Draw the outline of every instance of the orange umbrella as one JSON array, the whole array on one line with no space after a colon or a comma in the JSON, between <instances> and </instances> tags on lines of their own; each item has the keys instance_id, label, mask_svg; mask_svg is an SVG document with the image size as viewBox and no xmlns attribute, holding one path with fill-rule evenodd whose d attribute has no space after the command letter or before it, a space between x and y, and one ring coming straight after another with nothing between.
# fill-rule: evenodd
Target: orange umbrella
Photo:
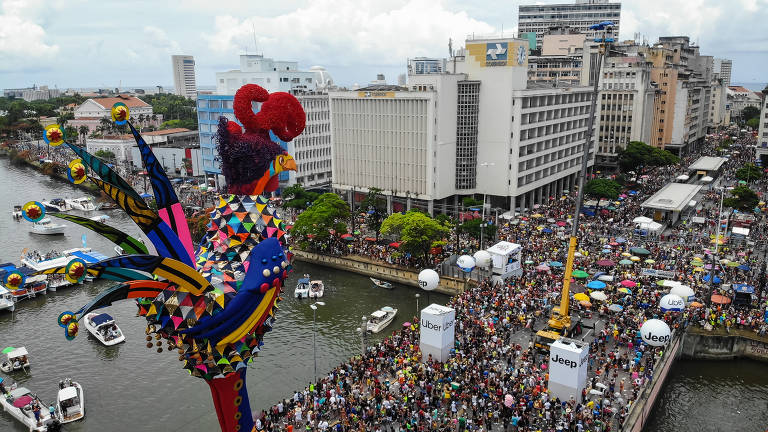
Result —
<instances>
[{"instance_id":1,"label":"orange umbrella","mask_svg":"<svg viewBox=\"0 0 768 432\"><path fill-rule=\"evenodd\" d=\"M692 302L690 305L691 307L696 308L703 307L704 305L702 303L698 302Z\"/></svg>"}]
</instances>

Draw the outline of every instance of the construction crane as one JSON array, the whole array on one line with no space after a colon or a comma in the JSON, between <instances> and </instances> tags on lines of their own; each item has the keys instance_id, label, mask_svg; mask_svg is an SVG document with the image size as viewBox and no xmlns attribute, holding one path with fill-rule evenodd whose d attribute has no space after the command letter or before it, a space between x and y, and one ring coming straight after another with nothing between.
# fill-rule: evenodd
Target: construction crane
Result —
<instances>
[{"instance_id":1,"label":"construction crane","mask_svg":"<svg viewBox=\"0 0 768 432\"><path fill-rule=\"evenodd\" d=\"M599 42L598 53L590 113L587 123L586 137L580 174L578 178L578 189L569 241L567 260L561 294L560 305L553 307L552 314L547 323L547 327L537 332L534 342L535 347L540 350L548 351L551 343L565 336L571 336L581 328L581 319L572 322L569 308L570 296L569 292L575 255L578 239L580 212L584 196L584 182L586 177L591 147L599 85L602 60L608 50L608 44L613 42L613 22L606 21L590 26L590 29L595 30L595 42ZM598 37L598 31L602 31L602 37Z\"/></svg>"}]
</instances>

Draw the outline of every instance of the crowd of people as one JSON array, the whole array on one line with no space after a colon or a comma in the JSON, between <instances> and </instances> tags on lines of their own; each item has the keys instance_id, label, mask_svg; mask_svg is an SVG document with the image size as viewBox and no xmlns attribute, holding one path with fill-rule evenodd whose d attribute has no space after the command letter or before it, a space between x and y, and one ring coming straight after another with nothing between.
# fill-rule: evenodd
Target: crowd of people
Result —
<instances>
[{"instance_id":1,"label":"crowd of people","mask_svg":"<svg viewBox=\"0 0 768 432\"><path fill-rule=\"evenodd\" d=\"M573 206L573 197L554 197L549 204L532 209L533 214L501 225L497 239L522 244L525 262L522 276L494 282L487 279L451 299L449 306L457 310L456 342L450 359L443 364L420 357L417 325L398 331L360 356L340 365L323 378L255 416L258 430L536 430L601 431L618 430L664 352L664 348L645 345L639 336L639 327L650 317L665 320L674 331L693 325L707 328L740 328L764 336L768 327L768 303L761 283L766 252L758 248L765 234L765 217L759 212L750 234L755 243L718 244L718 260L711 269L717 216L720 193L712 189L703 193L701 200L684 221L652 236L637 234L633 219L646 213L639 205L665 184L673 180L700 155L713 155L722 136L711 136L698 154L682 158L681 165L649 169L631 194L623 195L615 211L601 212L582 221L575 268L587 271L592 279L598 274L610 276L604 301L570 301L577 315L600 317L590 338L589 381L583 392L561 401L548 393L547 355L538 351L531 341L533 332L545 326L553 304L558 304L564 270L546 264L566 261L566 238ZM690 286L697 295L681 313L660 310L659 299L669 290L656 283L660 280L642 269L673 272L673 282ZM364 240L351 246L340 242L331 253L352 253L400 265L410 264L392 257L396 247ZM732 154L724 166L718 184L723 187L735 184L734 170L754 159L753 140L746 138L735 141ZM708 306L711 292L730 300L736 282L755 286L751 300L740 308L721 300ZM632 247L642 247L649 253L642 258L627 257ZM762 179L750 185L763 197L768 183ZM570 294L587 291L585 281L575 280ZM631 290L618 284L624 279L636 284ZM705 224L693 225L693 216L705 217ZM706 282L713 274L723 282L715 285ZM463 243L472 248L472 239L463 238Z\"/></svg>"}]
</instances>

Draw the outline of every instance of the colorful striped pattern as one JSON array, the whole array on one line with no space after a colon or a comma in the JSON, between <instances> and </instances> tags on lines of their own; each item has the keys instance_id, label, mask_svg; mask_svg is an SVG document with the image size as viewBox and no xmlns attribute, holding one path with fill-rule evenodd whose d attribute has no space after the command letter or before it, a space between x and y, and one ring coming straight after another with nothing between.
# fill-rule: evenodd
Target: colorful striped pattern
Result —
<instances>
[{"instance_id":1,"label":"colorful striped pattern","mask_svg":"<svg viewBox=\"0 0 768 432\"><path fill-rule=\"evenodd\" d=\"M132 281L116 285L102 291L94 299L77 311L77 315L80 317L96 309L108 306L116 301L133 298L153 298L172 285L167 283L149 280L143 281Z\"/></svg>"},{"instance_id":2,"label":"colorful striped pattern","mask_svg":"<svg viewBox=\"0 0 768 432\"><path fill-rule=\"evenodd\" d=\"M137 192L123 179L105 163L82 148L72 143L66 142L66 145L76 153L82 160L92 170L103 180L113 185L128 195L139 201L143 201Z\"/></svg>"},{"instance_id":3,"label":"colorful striped pattern","mask_svg":"<svg viewBox=\"0 0 768 432\"><path fill-rule=\"evenodd\" d=\"M128 254L148 254L146 246L138 240L119 230L108 225L83 217L74 215L59 213L50 213L49 215L72 222L89 229L106 238L122 248L123 251Z\"/></svg>"},{"instance_id":4,"label":"colorful striped pattern","mask_svg":"<svg viewBox=\"0 0 768 432\"><path fill-rule=\"evenodd\" d=\"M97 265L103 266L108 268L117 267L136 270L154 274L167 280L179 286L178 290L189 292L195 295L201 295L204 291L214 289L205 278L196 271L184 263L174 259L148 255L129 255L100 261Z\"/></svg>"}]
</instances>

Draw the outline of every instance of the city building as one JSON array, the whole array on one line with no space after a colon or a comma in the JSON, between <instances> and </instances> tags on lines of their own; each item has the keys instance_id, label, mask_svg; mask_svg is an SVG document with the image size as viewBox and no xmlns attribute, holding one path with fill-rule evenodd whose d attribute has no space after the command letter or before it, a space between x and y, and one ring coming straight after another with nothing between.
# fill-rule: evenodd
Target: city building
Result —
<instances>
[{"instance_id":1,"label":"city building","mask_svg":"<svg viewBox=\"0 0 768 432\"><path fill-rule=\"evenodd\" d=\"M407 65L408 75L443 73L446 72L446 59L431 58L423 57L416 57L408 60Z\"/></svg>"},{"instance_id":2,"label":"city building","mask_svg":"<svg viewBox=\"0 0 768 432\"><path fill-rule=\"evenodd\" d=\"M80 126L86 126L90 132L95 132L111 125L111 109L114 104L119 103L123 103L129 108L132 121L136 127L145 127L152 126L157 127L164 122L162 114L155 114L151 105L136 97L121 94L114 97L89 98L73 111L74 119L68 120L68 125L79 129Z\"/></svg>"},{"instance_id":3,"label":"city building","mask_svg":"<svg viewBox=\"0 0 768 432\"><path fill-rule=\"evenodd\" d=\"M234 114L233 106L234 96L230 95L198 94L197 99L198 127L199 139L201 150L201 156L203 168L206 174L213 175L217 182L219 181L219 176L222 172L218 158L217 143L215 137L220 117L225 117L231 121L237 121Z\"/></svg>"},{"instance_id":4,"label":"city building","mask_svg":"<svg viewBox=\"0 0 768 432\"><path fill-rule=\"evenodd\" d=\"M316 89L316 79L318 70L300 71L298 67L298 62L292 61L278 61L258 55L240 55L240 69L216 73L217 88L216 93L222 95L234 95L239 88L246 84L256 84L264 88L269 92L312 91Z\"/></svg>"},{"instance_id":5,"label":"city building","mask_svg":"<svg viewBox=\"0 0 768 432\"><path fill-rule=\"evenodd\" d=\"M752 91L742 86L728 86L726 90L727 104L729 106L728 115L728 121L737 121L741 119L743 110L747 107L754 107L759 109L761 105L761 98L760 94Z\"/></svg>"},{"instance_id":6,"label":"city building","mask_svg":"<svg viewBox=\"0 0 768 432\"><path fill-rule=\"evenodd\" d=\"M379 85L366 87L353 91L330 91L333 168L333 188L359 200L370 187L380 188L387 199L389 209L396 211L417 207L430 212L453 212L458 209L460 196L487 195L491 206L522 210L547 201L574 186L584 148L592 89L586 86L560 87L528 85L528 40L512 38L470 39L447 63L451 72L409 74L407 87ZM592 151L590 164L595 160Z\"/></svg>"},{"instance_id":7,"label":"city building","mask_svg":"<svg viewBox=\"0 0 768 432\"><path fill-rule=\"evenodd\" d=\"M723 83L726 87L730 86L731 82L732 61L728 59L714 58L713 61L713 73L717 75L721 79Z\"/></svg>"},{"instance_id":8,"label":"city building","mask_svg":"<svg viewBox=\"0 0 768 432\"><path fill-rule=\"evenodd\" d=\"M8 89L4 89L3 93L5 97L10 97L21 98L28 102L38 100L45 100L61 96L62 92L58 89L51 89L47 86L41 86L37 87L36 85L30 88Z\"/></svg>"},{"instance_id":9,"label":"city building","mask_svg":"<svg viewBox=\"0 0 768 432\"><path fill-rule=\"evenodd\" d=\"M726 116L726 108L730 108L727 104L727 87L723 82L722 78L715 77L711 82L712 96L709 114L709 127L715 128L719 126L727 125Z\"/></svg>"},{"instance_id":10,"label":"city building","mask_svg":"<svg viewBox=\"0 0 768 432\"><path fill-rule=\"evenodd\" d=\"M519 5L518 31L521 35L533 33L536 35L536 47L541 49L544 35L553 27L570 27L592 39L594 38L594 31L590 30L590 26L606 21L614 22L614 34L619 35L621 7L621 2L612 3L607 0L576 0L576 3L568 3L525 5Z\"/></svg>"},{"instance_id":11,"label":"city building","mask_svg":"<svg viewBox=\"0 0 768 432\"><path fill-rule=\"evenodd\" d=\"M761 167L768 167L768 94L763 94L763 97L761 101L761 113L759 119L759 125L756 151L757 157L761 162Z\"/></svg>"},{"instance_id":12,"label":"city building","mask_svg":"<svg viewBox=\"0 0 768 432\"><path fill-rule=\"evenodd\" d=\"M189 98L194 99L197 91L196 84L194 56L182 55L172 55L171 58L175 92L175 94Z\"/></svg>"},{"instance_id":13,"label":"city building","mask_svg":"<svg viewBox=\"0 0 768 432\"><path fill-rule=\"evenodd\" d=\"M581 81L581 76L584 69L585 59L589 61L591 43L587 41L585 35L567 33L559 34L548 34L544 36L541 48L534 51L538 55L530 55L528 61L528 82L554 86L578 86Z\"/></svg>"},{"instance_id":14,"label":"city building","mask_svg":"<svg viewBox=\"0 0 768 432\"><path fill-rule=\"evenodd\" d=\"M652 64L635 53L623 53L620 46L604 59L600 81L599 110L599 127L598 132L596 165L612 167L617 166L619 152L632 141L650 142L654 103L658 89L651 79Z\"/></svg>"},{"instance_id":15,"label":"city building","mask_svg":"<svg viewBox=\"0 0 768 432\"><path fill-rule=\"evenodd\" d=\"M306 125L303 133L287 144L287 149L297 162L297 171L288 173L288 185L298 183L307 188L330 187L332 174L331 151L331 138L329 100L328 93L318 92L295 93L295 95L306 112Z\"/></svg>"}]
</instances>

